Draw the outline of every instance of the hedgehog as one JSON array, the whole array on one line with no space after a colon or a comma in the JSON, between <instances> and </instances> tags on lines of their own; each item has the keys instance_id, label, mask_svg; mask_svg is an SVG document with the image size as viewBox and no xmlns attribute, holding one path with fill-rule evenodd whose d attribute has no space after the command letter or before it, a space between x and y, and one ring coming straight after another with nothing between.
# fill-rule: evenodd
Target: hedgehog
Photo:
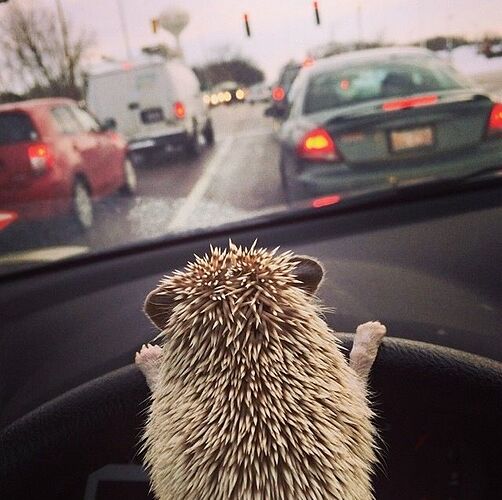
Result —
<instances>
[{"instance_id":1,"label":"hedgehog","mask_svg":"<svg viewBox=\"0 0 502 500\"><path fill-rule=\"evenodd\" d=\"M152 394L142 441L142 451L154 494L160 500L285 500L316 499L366 500L374 498L371 482L378 455L377 436L368 399L367 378L386 329L379 321L368 322L357 328L348 362L336 337L323 318L324 309L315 294L323 278L323 267L316 259L255 247L243 248L230 242L227 249L211 247L209 253L161 280L157 288L148 295L144 307L145 313L160 330L160 345L144 345L136 355L136 363L145 376Z\"/></svg>"}]
</instances>

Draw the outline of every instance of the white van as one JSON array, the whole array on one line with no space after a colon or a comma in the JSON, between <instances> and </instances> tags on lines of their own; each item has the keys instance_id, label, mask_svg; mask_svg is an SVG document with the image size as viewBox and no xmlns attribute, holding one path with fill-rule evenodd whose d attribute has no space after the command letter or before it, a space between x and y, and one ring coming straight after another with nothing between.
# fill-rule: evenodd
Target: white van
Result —
<instances>
[{"instance_id":1,"label":"white van","mask_svg":"<svg viewBox=\"0 0 502 500\"><path fill-rule=\"evenodd\" d=\"M128 139L130 151L140 153L146 150L169 151L182 148L190 155L197 155L203 142L212 145L214 141L214 133L207 106L204 104L199 82L194 72L179 60L166 60L158 56L148 56L143 59L125 63L108 63L93 67L87 71L86 96L87 106L105 126L114 127Z\"/></svg>"}]
</instances>

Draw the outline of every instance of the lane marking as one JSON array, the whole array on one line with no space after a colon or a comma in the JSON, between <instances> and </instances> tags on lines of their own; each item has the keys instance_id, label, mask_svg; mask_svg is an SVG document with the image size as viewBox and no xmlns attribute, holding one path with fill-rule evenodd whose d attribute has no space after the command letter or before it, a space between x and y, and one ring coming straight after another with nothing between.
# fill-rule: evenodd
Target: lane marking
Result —
<instances>
[{"instance_id":1,"label":"lane marking","mask_svg":"<svg viewBox=\"0 0 502 500\"><path fill-rule=\"evenodd\" d=\"M185 202L171 221L168 227L168 231L174 231L182 229L186 229L186 222L206 193L215 174L221 166L222 161L229 152L234 141L234 137L232 136L223 140L217 151L211 159L203 173L187 197Z\"/></svg>"}]
</instances>

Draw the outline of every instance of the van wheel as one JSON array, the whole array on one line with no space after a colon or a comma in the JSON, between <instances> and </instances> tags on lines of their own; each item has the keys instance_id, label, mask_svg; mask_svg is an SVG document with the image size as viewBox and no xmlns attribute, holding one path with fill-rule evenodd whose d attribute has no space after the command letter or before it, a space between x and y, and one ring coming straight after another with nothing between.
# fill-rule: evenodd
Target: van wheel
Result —
<instances>
[{"instance_id":1,"label":"van wheel","mask_svg":"<svg viewBox=\"0 0 502 500\"><path fill-rule=\"evenodd\" d=\"M199 133L198 129L197 124L194 124L193 131L192 135L187 137L187 141L185 145L185 151L188 157L193 158L197 157L201 154L201 149L199 141Z\"/></svg>"},{"instance_id":2,"label":"van wheel","mask_svg":"<svg viewBox=\"0 0 502 500\"><path fill-rule=\"evenodd\" d=\"M203 134L207 145L210 146L214 145L215 140L214 131L212 123L213 122L209 119L208 118Z\"/></svg>"},{"instance_id":3,"label":"van wheel","mask_svg":"<svg viewBox=\"0 0 502 500\"><path fill-rule=\"evenodd\" d=\"M135 169L130 159L129 158L125 158L123 166L123 170L124 182L120 189L120 193L124 195L132 195L136 193L137 189L137 177Z\"/></svg>"},{"instance_id":4,"label":"van wheel","mask_svg":"<svg viewBox=\"0 0 502 500\"><path fill-rule=\"evenodd\" d=\"M91 196L88 188L82 180L78 179L74 185L72 199L72 205L73 219L80 231L86 231L93 225L94 217L94 213Z\"/></svg>"}]
</instances>

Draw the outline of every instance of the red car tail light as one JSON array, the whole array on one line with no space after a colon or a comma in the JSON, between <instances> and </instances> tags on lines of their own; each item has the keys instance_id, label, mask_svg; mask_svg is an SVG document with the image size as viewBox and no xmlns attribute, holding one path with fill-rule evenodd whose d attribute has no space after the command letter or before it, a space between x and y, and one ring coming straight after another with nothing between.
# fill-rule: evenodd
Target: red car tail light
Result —
<instances>
[{"instance_id":1,"label":"red car tail light","mask_svg":"<svg viewBox=\"0 0 502 500\"><path fill-rule=\"evenodd\" d=\"M285 96L285 91L283 87L277 86L279 87L274 87L274 89L272 91L272 99L277 102L278 102L283 100Z\"/></svg>"},{"instance_id":2,"label":"red car tail light","mask_svg":"<svg viewBox=\"0 0 502 500\"><path fill-rule=\"evenodd\" d=\"M399 99L387 102L382 105L382 109L385 111L394 111L409 108L425 106L436 104L438 101L438 95L429 95L427 96L423 96Z\"/></svg>"},{"instance_id":3,"label":"red car tail light","mask_svg":"<svg viewBox=\"0 0 502 500\"><path fill-rule=\"evenodd\" d=\"M319 208L332 205L339 203L342 199L340 195L330 195L318 198L317 198L311 201L311 206L314 208Z\"/></svg>"},{"instance_id":4,"label":"red car tail light","mask_svg":"<svg viewBox=\"0 0 502 500\"><path fill-rule=\"evenodd\" d=\"M333 140L327 131L321 128L317 128L309 132L302 138L297 147L297 152L298 156L304 159L322 161L331 161L340 160Z\"/></svg>"},{"instance_id":5,"label":"red car tail light","mask_svg":"<svg viewBox=\"0 0 502 500\"><path fill-rule=\"evenodd\" d=\"M502 103L495 103L492 108L489 119L488 126L488 135L502 135Z\"/></svg>"},{"instance_id":6,"label":"red car tail light","mask_svg":"<svg viewBox=\"0 0 502 500\"><path fill-rule=\"evenodd\" d=\"M48 145L42 143L39 143L28 146L28 155L31 167L34 173L39 174L43 174L49 169L53 167L54 163L54 158L50 149Z\"/></svg>"},{"instance_id":7,"label":"red car tail light","mask_svg":"<svg viewBox=\"0 0 502 500\"><path fill-rule=\"evenodd\" d=\"M173 107L175 116L179 119L183 119L185 117L186 113L185 107L183 103L178 101L174 103Z\"/></svg>"}]
</instances>

